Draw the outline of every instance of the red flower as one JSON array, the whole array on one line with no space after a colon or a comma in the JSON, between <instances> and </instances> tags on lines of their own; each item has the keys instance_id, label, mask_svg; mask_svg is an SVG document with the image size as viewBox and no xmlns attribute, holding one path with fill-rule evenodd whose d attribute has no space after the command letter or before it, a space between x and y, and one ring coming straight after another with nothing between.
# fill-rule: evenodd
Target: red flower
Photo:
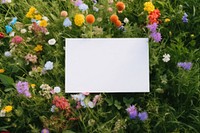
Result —
<instances>
[{"instance_id":1,"label":"red flower","mask_svg":"<svg viewBox=\"0 0 200 133\"><path fill-rule=\"evenodd\" d=\"M3 33L1 31L0 33L0 39L4 38L5 37Z\"/></svg>"},{"instance_id":2,"label":"red flower","mask_svg":"<svg viewBox=\"0 0 200 133\"><path fill-rule=\"evenodd\" d=\"M68 100L63 97L55 96L53 100L53 104L57 107L63 110L68 109L70 108L70 104L69 104Z\"/></svg>"},{"instance_id":3,"label":"red flower","mask_svg":"<svg viewBox=\"0 0 200 133\"><path fill-rule=\"evenodd\" d=\"M149 19L149 23L151 24L155 23L159 23L158 19L160 16L161 15L159 10L157 9L156 9L150 13L148 17Z\"/></svg>"}]
</instances>

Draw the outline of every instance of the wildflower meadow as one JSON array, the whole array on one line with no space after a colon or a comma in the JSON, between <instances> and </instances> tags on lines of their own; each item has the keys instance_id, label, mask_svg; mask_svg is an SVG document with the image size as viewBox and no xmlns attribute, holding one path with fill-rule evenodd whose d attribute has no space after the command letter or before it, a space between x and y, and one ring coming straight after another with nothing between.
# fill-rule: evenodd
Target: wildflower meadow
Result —
<instances>
[{"instance_id":1,"label":"wildflower meadow","mask_svg":"<svg viewBox=\"0 0 200 133\"><path fill-rule=\"evenodd\" d=\"M198 0L100 0L0 0L0 133L200 133L200 14L200 5ZM85 92L73 94L65 93L65 59L65 38L149 38L149 58L150 92L146 93L93 93Z\"/></svg>"}]
</instances>

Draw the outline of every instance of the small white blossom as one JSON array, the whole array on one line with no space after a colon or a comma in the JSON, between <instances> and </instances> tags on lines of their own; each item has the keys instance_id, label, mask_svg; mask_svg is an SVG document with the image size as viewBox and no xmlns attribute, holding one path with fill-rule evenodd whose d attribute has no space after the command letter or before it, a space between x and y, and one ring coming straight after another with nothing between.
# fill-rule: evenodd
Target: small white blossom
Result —
<instances>
[{"instance_id":1,"label":"small white blossom","mask_svg":"<svg viewBox=\"0 0 200 133\"><path fill-rule=\"evenodd\" d=\"M32 25L30 26L28 26L28 30L31 31L32 29Z\"/></svg>"},{"instance_id":2,"label":"small white blossom","mask_svg":"<svg viewBox=\"0 0 200 133\"><path fill-rule=\"evenodd\" d=\"M51 110L50 108L51 112L55 112L55 110L56 106L54 105L52 105Z\"/></svg>"},{"instance_id":3,"label":"small white blossom","mask_svg":"<svg viewBox=\"0 0 200 133\"><path fill-rule=\"evenodd\" d=\"M11 0L2 0L1 4L2 2L2 4L5 3L11 3Z\"/></svg>"},{"instance_id":4,"label":"small white blossom","mask_svg":"<svg viewBox=\"0 0 200 133\"><path fill-rule=\"evenodd\" d=\"M45 35L49 35L51 33L47 32L46 31Z\"/></svg>"},{"instance_id":5,"label":"small white blossom","mask_svg":"<svg viewBox=\"0 0 200 133\"><path fill-rule=\"evenodd\" d=\"M128 23L129 22L128 18L124 18L124 23Z\"/></svg>"},{"instance_id":6,"label":"small white blossom","mask_svg":"<svg viewBox=\"0 0 200 133\"><path fill-rule=\"evenodd\" d=\"M56 41L54 38L53 38L49 40L48 43L50 45L55 45Z\"/></svg>"},{"instance_id":7,"label":"small white blossom","mask_svg":"<svg viewBox=\"0 0 200 133\"><path fill-rule=\"evenodd\" d=\"M15 36L15 32L12 32L8 35L11 37Z\"/></svg>"},{"instance_id":8,"label":"small white blossom","mask_svg":"<svg viewBox=\"0 0 200 133\"><path fill-rule=\"evenodd\" d=\"M48 17L44 16L43 15L42 19L48 21L49 21Z\"/></svg>"},{"instance_id":9,"label":"small white blossom","mask_svg":"<svg viewBox=\"0 0 200 133\"><path fill-rule=\"evenodd\" d=\"M93 102L89 101L88 104L88 105L90 108L94 108L94 106L95 106Z\"/></svg>"},{"instance_id":10,"label":"small white blossom","mask_svg":"<svg viewBox=\"0 0 200 133\"><path fill-rule=\"evenodd\" d=\"M7 51L3 54L7 57L8 57L12 56L10 51Z\"/></svg>"},{"instance_id":11,"label":"small white blossom","mask_svg":"<svg viewBox=\"0 0 200 133\"><path fill-rule=\"evenodd\" d=\"M27 30L26 29L22 29L19 31L23 34L27 32Z\"/></svg>"},{"instance_id":12,"label":"small white blossom","mask_svg":"<svg viewBox=\"0 0 200 133\"><path fill-rule=\"evenodd\" d=\"M45 70L52 70L53 68L53 62L49 61L47 61L44 67Z\"/></svg>"},{"instance_id":13,"label":"small white blossom","mask_svg":"<svg viewBox=\"0 0 200 133\"><path fill-rule=\"evenodd\" d=\"M170 61L170 55L165 53L163 56L163 60L162 58L163 62L167 62Z\"/></svg>"},{"instance_id":14,"label":"small white blossom","mask_svg":"<svg viewBox=\"0 0 200 133\"><path fill-rule=\"evenodd\" d=\"M72 99L76 100L77 101L83 101L85 99L85 95L84 95L80 93L80 94L71 95Z\"/></svg>"},{"instance_id":15,"label":"small white blossom","mask_svg":"<svg viewBox=\"0 0 200 133\"><path fill-rule=\"evenodd\" d=\"M6 114L5 110L1 110L0 113L0 117L5 117L5 112Z\"/></svg>"},{"instance_id":16,"label":"small white blossom","mask_svg":"<svg viewBox=\"0 0 200 133\"><path fill-rule=\"evenodd\" d=\"M55 86L57 87L54 87L54 92L56 93L60 93L61 92L61 88L59 86Z\"/></svg>"}]
</instances>

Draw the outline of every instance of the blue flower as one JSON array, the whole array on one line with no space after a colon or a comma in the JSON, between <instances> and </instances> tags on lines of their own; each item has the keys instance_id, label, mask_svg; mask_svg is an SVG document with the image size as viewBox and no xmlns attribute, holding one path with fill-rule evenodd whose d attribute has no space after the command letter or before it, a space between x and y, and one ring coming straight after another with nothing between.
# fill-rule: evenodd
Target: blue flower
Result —
<instances>
[{"instance_id":1,"label":"blue flower","mask_svg":"<svg viewBox=\"0 0 200 133\"><path fill-rule=\"evenodd\" d=\"M88 9L88 5L87 5L83 3L84 4L79 5L79 9L82 11L84 11Z\"/></svg>"},{"instance_id":2,"label":"blue flower","mask_svg":"<svg viewBox=\"0 0 200 133\"><path fill-rule=\"evenodd\" d=\"M183 18L182 16L182 20L184 23L188 23L188 21L187 17L188 17L187 13L184 13Z\"/></svg>"},{"instance_id":3,"label":"blue flower","mask_svg":"<svg viewBox=\"0 0 200 133\"><path fill-rule=\"evenodd\" d=\"M66 18L63 23L63 26L68 27L72 25L72 22L68 19L70 18Z\"/></svg>"},{"instance_id":4,"label":"blue flower","mask_svg":"<svg viewBox=\"0 0 200 133\"><path fill-rule=\"evenodd\" d=\"M6 28L6 32L7 34L12 32L13 28L9 25L6 25L5 28Z\"/></svg>"},{"instance_id":5,"label":"blue flower","mask_svg":"<svg viewBox=\"0 0 200 133\"><path fill-rule=\"evenodd\" d=\"M145 121L148 117L148 116L147 112L142 112L138 114L138 116L141 121Z\"/></svg>"},{"instance_id":6,"label":"blue flower","mask_svg":"<svg viewBox=\"0 0 200 133\"><path fill-rule=\"evenodd\" d=\"M17 17L15 17L12 19L13 20L9 22L9 25L14 25L17 21Z\"/></svg>"},{"instance_id":7,"label":"blue flower","mask_svg":"<svg viewBox=\"0 0 200 133\"><path fill-rule=\"evenodd\" d=\"M179 68L180 67L181 67L186 70L190 70L192 66L192 63L190 62L180 62L177 64Z\"/></svg>"}]
</instances>

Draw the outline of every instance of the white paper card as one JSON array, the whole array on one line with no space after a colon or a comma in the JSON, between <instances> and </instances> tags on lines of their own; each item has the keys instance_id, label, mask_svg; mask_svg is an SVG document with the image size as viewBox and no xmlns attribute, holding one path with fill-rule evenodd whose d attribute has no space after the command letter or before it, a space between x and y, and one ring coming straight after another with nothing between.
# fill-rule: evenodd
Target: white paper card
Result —
<instances>
[{"instance_id":1,"label":"white paper card","mask_svg":"<svg viewBox=\"0 0 200 133\"><path fill-rule=\"evenodd\" d=\"M65 76L65 92L68 93L91 92L145 92L149 92L149 61L148 38L118 38L84 39L78 38L76 39L66 39L66 43L65 50L66 48L65 57L66 61Z\"/></svg>"}]
</instances>

